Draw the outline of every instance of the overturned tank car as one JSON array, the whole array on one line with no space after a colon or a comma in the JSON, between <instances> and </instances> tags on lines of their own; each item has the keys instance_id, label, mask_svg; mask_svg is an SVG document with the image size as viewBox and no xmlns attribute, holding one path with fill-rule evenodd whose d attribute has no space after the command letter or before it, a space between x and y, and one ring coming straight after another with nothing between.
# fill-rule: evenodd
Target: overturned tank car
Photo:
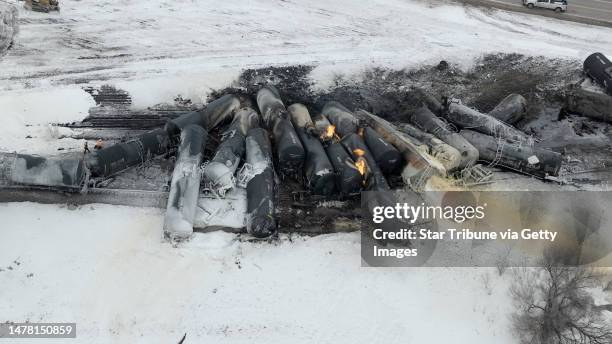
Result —
<instances>
[{"instance_id":1,"label":"overturned tank car","mask_svg":"<svg viewBox=\"0 0 612 344\"><path fill-rule=\"evenodd\" d=\"M550 176L558 176L561 167L562 159L561 154L547 149L543 149L532 146L506 140L502 138L498 138L470 130L463 130L459 133L475 147L479 150L479 159L488 163L492 166L498 166L513 170L522 173L535 176L544 179Z\"/></svg>"},{"instance_id":2,"label":"overturned tank car","mask_svg":"<svg viewBox=\"0 0 612 344\"><path fill-rule=\"evenodd\" d=\"M207 163L202 172L205 185L210 189L221 195L236 185L235 174L245 154L245 141L247 133L250 129L258 127L259 123L259 116L252 108L242 108L236 113L232 122L229 126L221 135L221 141L212 159Z\"/></svg>"},{"instance_id":3,"label":"overturned tank car","mask_svg":"<svg viewBox=\"0 0 612 344\"><path fill-rule=\"evenodd\" d=\"M275 156L278 162L280 172L286 175L292 175L297 174L302 167L305 155L304 149L291 122L287 111L280 97L278 90L272 86L266 86L259 90L257 94L257 103L262 116L264 125L271 131L273 138Z\"/></svg>"},{"instance_id":4,"label":"overturned tank car","mask_svg":"<svg viewBox=\"0 0 612 344\"><path fill-rule=\"evenodd\" d=\"M207 131L199 125L191 124L182 129L180 143L177 154L177 158L173 172L167 206L166 215L164 221L164 234L173 239L180 239L187 238L193 233L193 225L200 189L201 174L199 168L203 158L204 150L208 136Z\"/></svg>"},{"instance_id":5,"label":"overturned tank car","mask_svg":"<svg viewBox=\"0 0 612 344\"><path fill-rule=\"evenodd\" d=\"M86 156L86 163L93 177L109 177L130 167L135 166L151 159L152 157L166 153L169 148L169 137L167 133L164 129L157 129L141 135L131 140L124 143L119 143L91 153Z\"/></svg>"},{"instance_id":6,"label":"overturned tank car","mask_svg":"<svg viewBox=\"0 0 612 344\"><path fill-rule=\"evenodd\" d=\"M583 116L606 122L612 122L612 62L600 53L594 53L587 57L584 62L583 66L585 74L590 77L570 86L565 96L565 103L564 108L565 112L579 114Z\"/></svg>"},{"instance_id":7,"label":"overturned tank car","mask_svg":"<svg viewBox=\"0 0 612 344\"><path fill-rule=\"evenodd\" d=\"M303 145L306 153L303 174L306 186L315 194L322 195L331 195L335 190L335 185L334 170L332 165L319 138L314 135L314 125L307 108L301 104L293 104L288 108L292 122Z\"/></svg>"},{"instance_id":8,"label":"overturned tank car","mask_svg":"<svg viewBox=\"0 0 612 344\"><path fill-rule=\"evenodd\" d=\"M63 158L59 157L50 158L24 154L10 153L4 153L0 156L1 178L9 185L15 185L33 187L51 188L64 191L81 191L86 185L89 172L82 158L70 157Z\"/></svg>"},{"instance_id":9,"label":"overturned tank car","mask_svg":"<svg viewBox=\"0 0 612 344\"><path fill-rule=\"evenodd\" d=\"M247 232L256 237L262 238L270 236L276 232L277 223L275 217L275 206L274 201L276 189L274 178L274 171L272 161L272 150L267 131L262 128L254 128L248 131L246 139L246 161L252 168L250 177L246 187L247 191L247 202L246 225Z\"/></svg>"},{"instance_id":10,"label":"overturned tank car","mask_svg":"<svg viewBox=\"0 0 612 344\"><path fill-rule=\"evenodd\" d=\"M598 52L592 54L586 58L583 65L585 73L604 89L607 94L612 96L612 62L603 54Z\"/></svg>"}]
</instances>

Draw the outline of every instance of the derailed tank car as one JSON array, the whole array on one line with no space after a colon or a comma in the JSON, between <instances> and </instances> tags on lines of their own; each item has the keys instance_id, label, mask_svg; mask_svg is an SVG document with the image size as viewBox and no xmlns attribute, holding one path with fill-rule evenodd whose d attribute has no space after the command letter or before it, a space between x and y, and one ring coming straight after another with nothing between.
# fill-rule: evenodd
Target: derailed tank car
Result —
<instances>
[{"instance_id":1,"label":"derailed tank car","mask_svg":"<svg viewBox=\"0 0 612 344\"><path fill-rule=\"evenodd\" d=\"M585 59L583 66L585 73L601 86L607 94L612 96L612 62L605 56L601 53L593 53Z\"/></svg>"},{"instance_id":2,"label":"derailed tank car","mask_svg":"<svg viewBox=\"0 0 612 344\"><path fill-rule=\"evenodd\" d=\"M358 167L363 168L362 173L365 177L366 182L365 189L368 191L385 191L390 190L389 185L380 168L376 162L376 160L361 137L355 133L351 133L351 134L344 136L341 141L344 147L350 152Z\"/></svg>"},{"instance_id":3,"label":"derailed tank car","mask_svg":"<svg viewBox=\"0 0 612 344\"><path fill-rule=\"evenodd\" d=\"M382 172L388 175L393 174L399 171L403 164L403 159L401 154L394 146L387 142L373 129L369 127L360 128L360 133L376 161Z\"/></svg>"},{"instance_id":4,"label":"derailed tank car","mask_svg":"<svg viewBox=\"0 0 612 344\"><path fill-rule=\"evenodd\" d=\"M239 98L231 94L227 94L211 102L202 110L189 112L167 122L165 126L165 129L170 136L174 136L180 134L181 130L188 125L195 124L200 126L209 130L225 122L229 121L234 113L240 106L240 102Z\"/></svg>"},{"instance_id":5,"label":"derailed tank car","mask_svg":"<svg viewBox=\"0 0 612 344\"><path fill-rule=\"evenodd\" d=\"M203 115L206 119L208 127L204 127L210 130L218 126L231 121L234 114L240 107L241 103L239 98L232 94L227 94L209 103L203 111Z\"/></svg>"},{"instance_id":6,"label":"derailed tank car","mask_svg":"<svg viewBox=\"0 0 612 344\"><path fill-rule=\"evenodd\" d=\"M306 185L314 194L323 195L329 195L333 193L335 189L334 170L330 161L319 138L310 134L314 130L314 126L307 108L301 104L292 104L288 109L297 133L304 147L306 154L303 173Z\"/></svg>"},{"instance_id":7,"label":"derailed tank car","mask_svg":"<svg viewBox=\"0 0 612 344\"><path fill-rule=\"evenodd\" d=\"M166 215L164 221L164 234L171 238L187 238L193 233L193 225L200 189L201 175L199 169L203 156L208 134L205 129L198 125L192 124L183 128L181 135L181 141L178 149L177 158L172 177Z\"/></svg>"},{"instance_id":8,"label":"derailed tank car","mask_svg":"<svg viewBox=\"0 0 612 344\"><path fill-rule=\"evenodd\" d=\"M31 155L12 153L14 154L3 154L0 160L9 165L2 168L9 173L5 176L0 176L12 185L19 185L33 187L41 187L67 191L79 191L86 185L88 172L83 159L75 158L50 158Z\"/></svg>"},{"instance_id":9,"label":"derailed tank car","mask_svg":"<svg viewBox=\"0 0 612 344\"><path fill-rule=\"evenodd\" d=\"M86 163L93 177L107 177L148 160L154 156L163 154L167 152L169 147L169 137L165 129L157 129L150 132L145 133L128 142L116 144L91 153L86 158Z\"/></svg>"},{"instance_id":10,"label":"derailed tank car","mask_svg":"<svg viewBox=\"0 0 612 344\"><path fill-rule=\"evenodd\" d=\"M164 127L169 136L173 137L180 134L183 128L189 125L198 125L204 128L208 127L208 122L202 111L192 111L181 115L167 122Z\"/></svg>"},{"instance_id":11,"label":"derailed tank car","mask_svg":"<svg viewBox=\"0 0 612 344\"><path fill-rule=\"evenodd\" d=\"M505 97L501 102L496 105L494 109L487 114L503 122L510 124L514 124L520 120L526 115L527 103L526 99L522 96L518 94L513 93Z\"/></svg>"},{"instance_id":12,"label":"derailed tank car","mask_svg":"<svg viewBox=\"0 0 612 344\"><path fill-rule=\"evenodd\" d=\"M361 191L364 181L364 177L357 166L349 153L340 142L340 138L335 131L335 126L329 121L327 117L322 114L312 116L314 134L318 136L320 141L323 143L325 151L333 167L335 177L336 189L342 196L353 195Z\"/></svg>"},{"instance_id":13,"label":"derailed tank car","mask_svg":"<svg viewBox=\"0 0 612 344\"><path fill-rule=\"evenodd\" d=\"M612 122L612 97L602 92L597 89L592 87L592 82L589 80L584 80L582 83L571 85L566 94L564 108L567 112L580 114L583 116L606 122Z\"/></svg>"},{"instance_id":14,"label":"derailed tank car","mask_svg":"<svg viewBox=\"0 0 612 344\"><path fill-rule=\"evenodd\" d=\"M272 150L267 131L262 128L252 128L248 133L246 140L246 161L252 168L252 177L247 184L247 205L246 224L247 232L258 238L268 237L276 232L275 206L274 205L275 192L274 173L272 161Z\"/></svg>"},{"instance_id":15,"label":"derailed tank car","mask_svg":"<svg viewBox=\"0 0 612 344\"><path fill-rule=\"evenodd\" d=\"M478 150L461 136L447 127L447 124L438 117L428 108L424 106L417 110L410 116L410 120L420 129L437 137L459 151L461 159L458 168L465 168L473 165L478 158Z\"/></svg>"},{"instance_id":16,"label":"derailed tank car","mask_svg":"<svg viewBox=\"0 0 612 344\"><path fill-rule=\"evenodd\" d=\"M465 105L458 99L452 99L447 103L448 110L445 114L446 118L453 123L462 128L473 130L488 135L502 138L509 141L526 143L530 143L534 140L530 136L514 127L499 120L487 114L482 113Z\"/></svg>"},{"instance_id":17,"label":"derailed tank car","mask_svg":"<svg viewBox=\"0 0 612 344\"><path fill-rule=\"evenodd\" d=\"M299 172L303 164L305 153L304 149L290 120L286 109L280 97L278 90L272 86L265 86L257 92L257 103L263 119L264 124L272 133L274 144L275 153L280 171L286 175L293 175Z\"/></svg>"},{"instance_id":18,"label":"derailed tank car","mask_svg":"<svg viewBox=\"0 0 612 344\"><path fill-rule=\"evenodd\" d=\"M508 141L470 130L463 130L459 133L478 149L480 160L489 162L491 166L501 166L522 173L539 177L543 179L549 176L558 176L561 167L562 159L562 154L550 150Z\"/></svg>"},{"instance_id":19,"label":"derailed tank car","mask_svg":"<svg viewBox=\"0 0 612 344\"><path fill-rule=\"evenodd\" d=\"M354 116L345 106L340 103L336 101L331 101L326 103L321 113L327 117L327 118L335 127L336 132L342 137L343 137L352 133L356 133L359 126L358 120Z\"/></svg>"},{"instance_id":20,"label":"derailed tank car","mask_svg":"<svg viewBox=\"0 0 612 344\"><path fill-rule=\"evenodd\" d=\"M333 141L329 143L325 148L326 152L330 159L335 171L336 187L339 192L343 195L351 195L360 192L363 184L363 177L354 161L341 143Z\"/></svg>"},{"instance_id":21,"label":"derailed tank car","mask_svg":"<svg viewBox=\"0 0 612 344\"><path fill-rule=\"evenodd\" d=\"M226 130L221 134L221 141L214 156L208 163L202 171L205 185L219 194L223 194L228 190L235 186L235 180L234 175L245 154L245 139L248 132L251 128L259 127L259 116L252 108L242 108L236 113L232 122Z\"/></svg>"}]
</instances>

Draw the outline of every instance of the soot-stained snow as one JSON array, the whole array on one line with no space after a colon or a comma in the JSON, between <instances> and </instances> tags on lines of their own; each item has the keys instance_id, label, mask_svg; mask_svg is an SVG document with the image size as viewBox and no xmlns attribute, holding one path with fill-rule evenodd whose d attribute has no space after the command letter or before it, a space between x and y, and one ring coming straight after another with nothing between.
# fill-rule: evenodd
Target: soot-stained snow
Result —
<instances>
[{"instance_id":1,"label":"soot-stained snow","mask_svg":"<svg viewBox=\"0 0 612 344\"><path fill-rule=\"evenodd\" d=\"M314 66L295 66L248 69L242 72L237 81L230 87L212 92L210 98L215 98L225 93L236 92L252 97L262 85L271 84L280 90L283 101L286 105L298 102L310 107L312 113L319 112L325 103L332 100L339 101L351 110L361 108L391 120L403 120L405 112L410 112L421 106L420 93L413 88L421 88L440 98L444 96L458 98L468 105L484 112L488 112L511 92L523 95L528 101L528 116L519 126L536 118L544 109L553 108L560 110L563 105L563 93L567 85L579 81L581 77L581 67L579 61L538 57L529 57L518 54L493 54L484 56L476 62L473 68L466 70L459 68L450 61L448 68L440 68L440 61L433 61L427 65L416 68L398 70L378 67L369 69L358 75L345 76L340 74L335 78L332 86L323 90L315 89L309 76Z\"/></svg>"}]
</instances>

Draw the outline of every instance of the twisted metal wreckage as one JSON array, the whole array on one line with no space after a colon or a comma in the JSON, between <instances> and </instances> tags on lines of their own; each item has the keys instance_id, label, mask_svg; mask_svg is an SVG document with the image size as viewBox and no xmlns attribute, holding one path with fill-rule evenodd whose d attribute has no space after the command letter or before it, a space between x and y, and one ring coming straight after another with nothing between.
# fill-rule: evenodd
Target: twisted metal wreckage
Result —
<instances>
[{"instance_id":1,"label":"twisted metal wreckage","mask_svg":"<svg viewBox=\"0 0 612 344\"><path fill-rule=\"evenodd\" d=\"M288 180L299 181L309 195L319 200L359 199L359 191L391 191L399 185L413 191L415 199L431 175L452 176L477 184L489 180L492 173L476 162L482 162L546 180L559 175L562 159L561 153L538 147L534 139L514 126L526 114L526 100L518 94L507 95L491 112L485 114L464 105L457 99L442 100L421 91L422 107L408 116L409 123L393 124L365 110L351 111L337 101L327 102L318 114L311 115L307 107L301 104L293 104L286 108L277 89L267 85L258 91L255 98L259 113L235 95L225 95L211 102L201 111L188 112L168 121L163 128L151 130L126 142L118 143L85 155L81 158L48 158L22 154L8 153L0 155L0 175L5 182L2 194L15 198L19 194L42 189L68 192L75 198L96 195L90 202L104 200L104 180L161 155L177 154L168 194L160 197L168 201L157 204L166 206L164 232L168 237L178 239L188 238L195 228L208 227L197 219L201 198L213 195L216 200L231 202L240 196L240 190L246 190L244 209L234 206L246 219L240 226L257 238L269 237L278 230L279 186ZM211 132L222 128L213 156L205 162L205 148ZM393 192L386 192L384 198L365 199L366 203L393 203ZM43 200L49 197L38 192L36 200Z\"/></svg>"}]
</instances>

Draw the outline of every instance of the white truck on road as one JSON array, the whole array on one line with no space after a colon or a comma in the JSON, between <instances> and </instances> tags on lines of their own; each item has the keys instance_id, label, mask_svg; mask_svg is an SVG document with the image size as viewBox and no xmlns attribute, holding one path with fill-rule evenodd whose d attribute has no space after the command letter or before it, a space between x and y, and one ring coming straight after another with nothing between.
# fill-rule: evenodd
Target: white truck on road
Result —
<instances>
[{"instance_id":1,"label":"white truck on road","mask_svg":"<svg viewBox=\"0 0 612 344\"><path fill-rule=\"evenodd\" d=\"M522 0L523 5L529 8L539 7L553 10L557 12L565 12L567 8L567 0Z\"/></svg>"}]
</instances>

